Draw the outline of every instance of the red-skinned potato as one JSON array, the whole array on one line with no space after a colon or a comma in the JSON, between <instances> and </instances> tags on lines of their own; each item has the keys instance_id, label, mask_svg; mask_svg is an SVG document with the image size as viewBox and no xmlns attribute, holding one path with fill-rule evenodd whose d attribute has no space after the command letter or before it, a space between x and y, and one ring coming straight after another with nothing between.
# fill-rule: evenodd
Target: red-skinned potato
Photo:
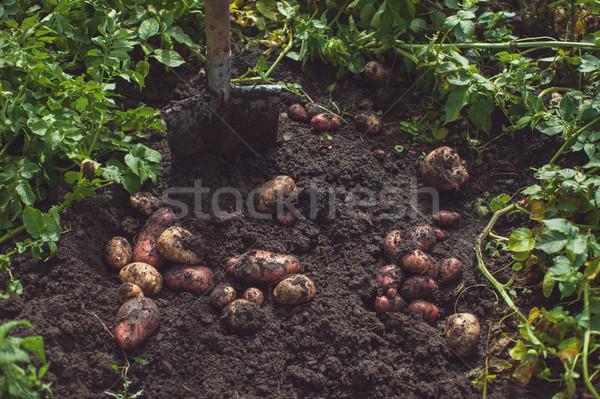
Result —
<instances>
[{"instance_id":1,"label":"red-skinned potato","mask_svg":"<svg viewBox=\"0 0 600 399\"><path fill-rule=\"evenodd\" d=\"M458 223L461 219L461 216L456 212L449 211L445 210L440 210L439 212L433 215L433 222L436 226L443 227L451 227Z\"/></svg>"},{"instance_id":2,"label":"red-skinned potato","mask_svg":"<svg viewBox=\"0 0 600 399\"><path fill-rule=\"evenodd\" d=\"M467 313L456 313L448 318L446 325L446 340L449 346L453 348L459 356L467 356L475 352L477 348L480 334L480 325L478 320L474 315Z\"/></svg>"},{"instance_id":3,"label":"red-skinned potato","mask_svg":"<svg viewBox=\"0 0 600 399\"><path fill-rule=\"evenodd\" d=\"M404 299L408 300L419 299L427 297L427 296L438 288L437 284L435 282L431 277L422 275L414 275L408 277L404 282L401 288L401 294Z\"/></svg>"},{"instance_id":4,"label":"red-skinned potato","mask_svg":"<svg viewBox=\"0 0 600 399\"><path fill-rule=\"evenodd\" d=\"M163 257L173 262L191 265L195 265L201 262L201 257L203 242L199 236L195 236L187 230L179 226L171 226L164 231L158 238L156 242L158 251Z\"/></svg>"},{"instance_id":5,"label":"red-skinned potato","mask_svg":"<svg viewBox=\"0 0 600 399\"><path fill-rule=\"evenodd\" d=\"M297 187L294 181L290 176L280 175L266 182L257 190L254 198L255 204L255 209L260 212L267 213L276 213L278 202L282 202L297 189Z\"/></svg>"},{"instance_id":6,"label":"red-skinned potato","mask_svg":"<svg viewBox=\"0 0 600 399\"><path fill-rule=\"evenodd\" d=\"M122 282L127 282L138 285L146 296L150 296L157 295L162 290L163 282L163 278L156 268L148 264L141 262L134 262L126 266L119 272L119 276Z\"/></svg>"},{"instance_id":7,"label":"red-skinned potato","mask_svg":"<svg viewBox=\"0 0 600 399\"><path fill-rule=\"evenodd\" d=\"M129 201L130 205L138 212L149 217L161 207L162 201L148 192L137 192L130 195Z\"/></svg>"},{"instance_id":8,"label":"red-skinned potato","mask_svg":"<svg viewBox=\"0 0 600 399\"><path fill-rule=\"evenodd\" d=\"M393 79L392 70L391 68L377 61L370 61L365 64L363 70L364 74L369 81L377 86L388 86L392 83Z\"/></svg>"},{"instance_id":9,"label":"red-skinned potato","mask_svg":"<svg viewBox=\"0 0 600 399\"><path fill-rule=\"evenodd\" d=\"M172 210L168 208L160 208L149 218L138 237L133 256L133 262L144 262L154 267L159 268L165 264L166 260L158 251L156 241L163 231L173 224L175 220L175 216Z\"/></svg>"},{"instance_id":10,"label":"red-skinned potato","mask_svg":"<svg viewBox=\"0 0 600 399\"><path fill-rule=\"evenodd\" d=\"M361 112L355 116L354 120L357 128L361 133L376 134L380 133L382 131L383 125L380 119L374 114Z\"/></svg>"},{"instance_id":11,"label":"red-skinned potato","mask_svg":"<svg viewBox=\"0 0 600 399\"><path fill-rule=\"evenodd\" d=\"M437 307L431 303L427 301L421 299L417 299L409 303L409 308L422 316L424 321L428 323L432 323L436 321L439 315L439 311Z\"/></svg>"},{"instance_id":12,"label":"red-skinned potato","mask_svg":"<svg viewBox=\"0 0 600 399\"><path fill-rule=\"evenodd\" d=\"M380 313L391 312L401 312L405 310L407 306L405 301L399 296L390 297L386 295L376 298L375 303L375 308L376 312Z\"/></svg>"},{"instance_id":13,"label":"red-skinned potato","mask_svg":"<svg viewBox=\"0 0 600 399\"><path fill-rule=\"evenodd\" d=\"M138 297L143 297L144 295L142 289L138 285L127 282L123 282L119 287L117 291L117 296L120 303L122 304L133 298Z\"/></svg>"},{"instance_id":14,"label":"red-skinned potato","mask_svg":"<svg viewBox=\"0 0 600 399\"><path fill-rule=\"evenodd\" d=\"M260 306L256 303L248 301L244 299L237 299L226 306L223 310L221 319L223 323L236 332L244 335L251 334L257 331L264 323L264 313Z\"/></svg>"},{"instance_id":15,"label":"red-skinned potato","mask_svg":"<svg viewBox=\"0 0 600 399\"><path fill-rule=\"evenodd\" d=\"M276 282L288 275L300 272L301 268L297 257L290 255L278 254L261 250L253 250L242 255L231 258L227 264L227 273L245 283L250 284L268 284Z\"/></svg>"},{"instance_id":16,"label":"red-skinned potato","mask_svg":"<svg viewBox=\"0 0 600 399\"><path fill-rule=\"evenodd\" d=\"M401 268L408 273L415 274L420 274L427 275L436 279L439 271L439 266L435 259L421 250L419 248L408 253L401 258Z\"/></svg>"},{"instance_id":17,"label":"red-skinned potato","mask_svg":"<svg viewBox=\"0 0 600 399\"><path fill-rule=\"evenodd\" d=\"M196 266L179 265L171 268L164 272L163 275L164 284L170 289L174 291L180 291L189 292L197 295L201 295L207 292L213 287L214 275L212 271L206 267Z\"/></svg>"},{"instance_id":18,"label":"red-skinned potato","mask_svg":"<svg viewBox=\"0 0 600 399\"><path fill-rule=\"evenodd\" d=\"M288 109L288 115L292 120L297 121L306 121L307 117L307 114L305 108L300 104L292 104Z\"/></svg>"},{"instance_id":19,"label":"red-skinned potato","mask_svg":"<svg viewBox=\"0 0 600 399\"><path fill-rule=\"evenodd\" d=\"M436 234L434 230L431 226L423 225L421 226L417 226L413 228L411 234L411 238L417 242L419 249L426 252L431 250L436 242Z\"/></svg>"},{"instance_id":20,"label":"red-skinned potato","mask_svg":"<svg viewBox=\"0 0 600 399\"><path fill-rule=\"evenodd\" d=\"M262 305L264 301L264 296L263 292L259 289L254 287L250 287L244 292L242 297L247 300L251 302L257 303L258 305Z\"/></svg>"},{"instance_id":21,"label":"red-skinned potato","mask_svg":"<svg viewBox=\"0 0 600 399\"><path fill-rule=\"evenodd\" d=\"M137 297L124 303L121 307L117 315L114 335L118 343L123 349L128 350L133 349L138 346L157 330L160 322L160 314L157 306L151 299L144 297Z\"/></svg>"},{"instance_id":22,"label":"red-skinned potato","mask_svg":"<svg viewBox=\"0 0 600 399\"><path fill-rule=\"evenodd\" d=\"M404 274L398 266L394 265L387 265L379 269L376 279L376 282L386 291L393 288L397 288L404 278Z\"/></svg>"},{"instance_id":23,"label":"red-skinned potato","mask_svg":"<svg viewBox=\"0 0 600 399\"><path fill-rule=\"evenodd\" d=\"M321 131L332 131L339 130L341 126L339 119L335 115L327 113L322 113L313 117L310 122L311 126L316 130Z\"/></svg>"},{"instance_id":24,"label":"red-skinned potato","mask_svg":"<svg viewBox=\"0 0 600 399\"><path fill-rule=\"evenodd\" d=\"M462 263L458 259L454 258L448 258L443 260L438 275L438 281L442 284L451 283L457 280L462 268Z\"/></svg>"},{"instance_id":25,"label":"red-skinned potato","mask_svg":"<svg viewBox=\"0 0 600 399\"><path fill-rule=\"evenodd\" d=\"M226 306L230 303L235 300L236 296L236 292L234 288L228 285L220 284L211 292L210 297L210 304L216 308L221 309Z\"/></svg>"},{"instance_id":26,"label":"red-skinned potato","mask_svg":"<svg viewBox=\"0 0 600 399\"><path fill-rule=\"evenodd\" d=\"M131 247L126 239L122 237L117 236L112 238L108 243L103 254L103 258L106 264L115 270L119 270L131 262L133 256Z\"/></svg>"},{"instance_id":27,"label":"red-skinned potato","mask_svg":"<svg viewBox=\"0 0 600 399\"><path fill-rule=\"evenodd\" d=\"M273 298L277 303L287 305L297 305L306 303L313 299L316 294L316 289L314 283L307 276L300 274L296 274L285 278L275 288L273 292Z\"/></svg>"},{"instance_id":28,"label":"red-skinned potato","mask_svg":"<svg viewBox=\"0 0 600 399\"><path fill-rule=\"evenodd\" d=\"M383 246L383 254L386 260L393 263L398 263L399 259L398 258L401 251L402 235L399 230L394 230L389 232L385 238Z\"/></svg>"},{"instance_id":29,"label":"red-skinned potato","mask_svg":"<svg viewBox=\"0 0 600 399\"><path fill-rule=\"evenodd\" d=\"M290 226L294 224L295 220L295 218L292 212L288 211L286 211L279 213L279 211L276 215L276 218L279 223L283 226Z\"/></svg>"},{"instance_id":30,"label":"red-skinned potato","mask_svg":"<svg viewBox=\"0 0 600 399\"><path fill-rule=\"evenodd\" d=\"M434 233L436 238L436 242L445 240L446 237L444 232L438 228L434 228Z\"/></svg>"},{"instance_id":31,"label":"red-skinned potato","mask_svg":"<svg viewBox=\"0 0 600 399\"><path fill-rule=\"evenodd\" d=\"M469 176L468 172L458 154L452 148L445 146L436 149L426 156L421 166L421 175L425 182L437 190L444 191L458 190L465 183Z\"/></svg>"}]
</instances>

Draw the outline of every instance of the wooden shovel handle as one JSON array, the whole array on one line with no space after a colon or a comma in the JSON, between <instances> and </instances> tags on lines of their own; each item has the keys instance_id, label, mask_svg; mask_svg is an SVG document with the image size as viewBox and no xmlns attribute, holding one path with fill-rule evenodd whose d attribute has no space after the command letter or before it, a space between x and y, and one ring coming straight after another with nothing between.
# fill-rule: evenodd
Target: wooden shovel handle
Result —
<instances>
[{"instance_id":1,"label":"wooden shovel handle","mask_svg":"<svg viewBox=\"0 0 600 399\"><path fill-rule=\"evenodd\" d=\"M206 0L205 5L206 38L207 46L207 58L214 60L223 60L229 57L231 51L230 42L230 21L229 0Z\"/></svg>"}]
</instances>

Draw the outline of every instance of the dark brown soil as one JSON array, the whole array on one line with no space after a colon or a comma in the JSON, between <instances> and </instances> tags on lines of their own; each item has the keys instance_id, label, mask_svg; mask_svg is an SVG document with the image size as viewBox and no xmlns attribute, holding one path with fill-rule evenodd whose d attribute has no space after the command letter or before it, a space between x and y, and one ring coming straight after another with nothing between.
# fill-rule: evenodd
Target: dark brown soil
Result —
<instances>
[{"instance_id":1,"label":"dark brown soil","mask_svg":"<svg viewBox=\"0 0 600 399\"><path fill-rule=\"evenodd\" d=\"M161 314L160 328L144 344L127 354L147 361L140 366L132 360L127 375L132 382L130 393L143 389L143 398L477 398L483 394L464 374L484 363L489 328L497 323L502 310L491 291L476 285L487 283L477 270L473 245L487 221L475 216L473 202L486 194L513 193L531 182L530 166L540 166L555 149L554 141L542 140L537 133L496 142L483 156L481 167L475 164L477 154L462 143L454 147L467 162L472 177L461 192L440 194L440 207L460 212L463 219L459 226L445 230L447 238L430 252L439 261L451 255L463 261L462 281L442 288L430 298L440 309L440 318L431 326L413 312L377 315L373 307L375 298L382 294L375 281L376 270L385 264L380 247L387 232L396 229L408 232L411 227L425 223L432 206L431 195L416 196L417 166L421 153L435 147L411 148L410 136L391 125L384 134L362 137L351 125L326 137L281 115L278 144L259 157L251 153L231 159L201 153L175 164L161 134L153 134L148 143L163 153L165 170L156 187L147 187L158 196L168 188L193 187L196 181L211 190L195 203L191 193L178 196L190 209L181 224L204 238L205 265L214 271L215 283L230 282L241 296L246 287L225 274L226 259L254 248L298 256L306 274L316 283L317 295L310 303L293 307L276 305L270 297L274 286L261 286L265 293L264 324L254 335L236 335L220 322L220 312L211 307L207 297L164 290L154 298ZM101 254L110 237L121 234L132 243L146 219L128 207L128 193L116 186L102 190L97 198L75 205L62 219L72 230L62 236L58 256L44 264L23 256L14 259L13 274L26 286L23 295L0 302L0 321L27 319L35 326L34 334L43 335L51 365L47 377L57 398L106 398L105 391L122 392L123 382L119 372L111 372L111 365L125 366L125 356L111 335L119 305L116 293L119 283L117 273L103 264ZM307 218L287 227L275 221L252 219L245 209L236 210L232 195L221 194L218 206L229 217L221 218L211 209L210 197L219 187L232 187L244 195L281 173L292 176L300 189L314 188L318 193L316 214L310 215L311 196L305 191L300 194L296 208ZM456 310L474 313L482 322L482 338L476 355L459 358L444 342L444 320ZM279 67L275 79L300 82L312 98L330 107L326 88L334 79L334 72L319 65L309 65L304 73L291 63ZM535 381L525 388L515 387L502 376L488 387L488 398L548 398L561 387ZM339 82L333 98L341 105L352 109L373 91L363 81ZM149 102L156 106L190 95L190 86L170 84L157 92L144 92ZM398 189L399 204L377 198L367 207L364 188L378 194L385 189ZM256 52L247 52L235 58L238 73L255 64ZM204 84L192 68L178 71L193 87ZM278 112L283 113L291 103L303 101L286 92ZM402 112L405 104L420 100L407 95L398 106ZM460 288L474 286L456 300ZM393 149L397 144L405 145L402 154ZM384 123L394 122L395 116L385 116ZM373 152L379 149L386 151L383 157ZM210 215L208 219L200 217L200 210ZM173 75L164 80L173 83ZM25 328L18 333L31 334Z\"/></svg>"}]
</instances>

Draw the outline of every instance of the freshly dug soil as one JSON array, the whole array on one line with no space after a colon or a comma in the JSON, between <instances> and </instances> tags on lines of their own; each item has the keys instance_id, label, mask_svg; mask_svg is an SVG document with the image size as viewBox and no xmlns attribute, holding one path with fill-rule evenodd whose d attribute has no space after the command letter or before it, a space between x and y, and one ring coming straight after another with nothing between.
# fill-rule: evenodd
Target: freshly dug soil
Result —
<instances>
[{"instance_id":1,"label":"freshly dug soil","mask_svg":"<svg viewBox=\"0 0 600 399\"><path fill-rule=\"evenodd\" d=\"M276 304L271 297L274 285L258 287L265 291L264 324L253 335L234 334L220 320L221 312L210 306L208 297L170 291L167 287L155 299L161 314L161 326L143 345L129 352L130 395L143 388L142 398L479 398L483 394L464 374L485 363L488 331L498 322L503 310L477 270L473 243L488 221L475 216L473 202L487 194L513 193L531 182L531 166L540 166L555 149L555 143L534 133L520 138L498 140L483 156L483 164L476 166L477 154L463 144L453 146L467 163L471 176L461 192L440 194L439 207L460 212L463 222L445 231L448 237L430 252L438 261L451 256L464 262L461 281L443 287L429 299L440 308L440 318L431 326L413 312L377 314L373 307L375 298L383 293L375 281L376 271L385 264L380 247L387 232L396 229L408 232L411 227L426 223L434 205L431 194L417 195L419 157L436 146L412 148L410 136L391 124L383 134L361 137L352 123L341 130L321 136L306 124L291 121L284 113L289 104L306 101L286 92L280 105L279 143L259 157L251 153L229 158L201 153L175 163L162 134L153 133L147 143L163 153L165 170L156 187L146 187L158 196L168 189L206 187L209 193L170 195L189 208L180 224L202 237L205 253L202 265L213 269L216 283L230 282L240 296L247 287L225 275L226 260L254 248L298 256L305 273L316 283L317 295L310 303L289 307ZM61 238L59 253L45 264L24 256L15 257L12 272L25 286L24 294L0 302L0 321L27 319L36 327L33 332L21 327L12 333L43 335L51 364L47 377L57 398L106 398L105 391L122 392L123 382L120 372L111 372L111 365L124 366L127 361L109 331L113 330L119 305L116 293L119 283L117 273L102 263L102 252L109 239L119 234L133 243L146 219L128 206L128 193L116 186L103 189L96 198L75 205L63 217L63 223L72 229ZM295 206L306 219L285 227L276 221L252 219L245 207L238 209L233 195L218 189L228 187L236 190L246 199L249 193L277 175L290 175L302 191ZM482 337L477 353L463 359L444 343L444 320L456 311L474 313L482 323ZM315 100L332 109L326 87L334 81L335 72L315 63L302 72L292 62L277 69L275 79L299 82ZM172 76L151 78L165 80L161 91L158 83L142 93L142 100L155 106L165 106L169 100L185 98L205 82L196 76L196 68L186 67L177 70L186 82L179 82ZM524 389L512 385L503 374L488 387L488 398L550 398L560 387L534 381ZM360 102L374 91L358 79L339 82L333 99L352 113ZM404 104L419 102L409 94L382 120L387 124L407 117ZM242 72L256 63L257 51L239 54L233 64ZM509 230L523 220L510 219L500 227ZM132 356L145 360L144 365L132 361ZM394 151L395 145L404 145L404 152ZM457 299L464 287L472 287Z\"/></svg>"}]
</instances>

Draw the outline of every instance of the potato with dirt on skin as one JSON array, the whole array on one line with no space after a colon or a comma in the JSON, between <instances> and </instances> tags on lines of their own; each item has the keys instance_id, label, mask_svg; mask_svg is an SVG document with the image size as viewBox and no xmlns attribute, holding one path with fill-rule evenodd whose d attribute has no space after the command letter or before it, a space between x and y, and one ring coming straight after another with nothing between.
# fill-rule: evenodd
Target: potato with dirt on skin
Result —
<instances>
[{"instance_id":1,"label":"potato with dirt on skin","mask_svg":"<svg viewBox=\"0 0 600 399\"><path fill-rule=\"evenodd\" d=\"M444 210L440 210L440 211L433 215L432 221L436 226L443 227L451 227L458 223L461 219L461 215L456 212Z\"/></svg>"},{"instance_id":2,"label":"potato with dirt on skin","mask_svg":"<svg viewBox=\"0 0 600 399\"><path fill-rule=\"evenodd\" d=\"M442 263L438 275L438 280L441 284L445 284L455 282L458 278L462 268L462 263L458 259L454 258L445 258Z\"/></svg>"},{"instance_id":3,"label":"potato with dirt on skin","mask_svg":"<svg viewBox=\"0 0 600 399\"><path fill-rule=\"evenodd\" d=\"M148 192L139 191L141 192L132 193L129 199L129 202L132 207L133 208L140 213L149 217L155 212L162 206L162 201Z\"/></svg>"},{"instance_id":4,"label":"potato with dirt on skin","mask_svg":"<svg viewBox=\"0 0 600 399\"><path fill-rule=\"evenodd\" d=\"M335 115L328 113L322 113L315 116L311 119L310 123L313 128L318 131L332 131L339 130L341 126L339 119Z\"/></svg>"},{"instance_id":5,"label":"potato with dirt on skin","mask_svg":"<svg viewBox=\"0 0 600 399\"><path fill-rule=\"evenodd\" d=\"M247 284L270 284L278 281L288 275L297 273L301 271L301 267L298 258L292 255L279 254L261 250L255 250L230 258L227 264L226 270L228 274Z\"/></svg>"},{"instance_id":6,"label":"potato with dirt on skin","mask_svg":"<svg viewBox=\"0 0 600 399\"><path fill-rule=\"evenodd\" d=\"M258 304L244 299L237 299L227 305L222 312L221 321L231 329L236 332L243 335L251 334L257 331L264 323L264 318L265 318L263 310Z\"/></svg>"},{"instance_id":7,"label":"potato with dirt on skin","mask_svg":"<svg viewBox=\"0 0 600 399\"><path fill-rule=\"evenodd\" d=\"M164 284L170 289L174 291L178 291L189 292L197 295L201 295L207 292L213 287L214 277L213 271L206 267L198 266L178 265L169 269L163 273Z\"/></svg>"},{"instance_id":8,"label":"potato with dirt on skin","mask_svg":"<svg viewBox=\"0 0 600 399\"><path fill-rule=\"evenodd\" d=\"M408 305L410 309L421 315L424 321L430 324L436 321L439 315L439 311L437 307L433 304L427 301L421 299L412 300L409 305Z\"/></svg>"},{"instance_id":9,"label":"potato with dirt on skin","mask_svg":"<svg viewBox=\"0 0 600 399\"><path fill-rule=\"evenodd\" d=\"M300 121L306 121L307 117L307 113L305 108L300 104L293 104L288 108L288 112L287 113L291 120L302 122Z\"/></svg>"},{"instance_id":10,"label":"potato with dirt on skin","mask_svg":"<svg viewBox=\"0 0 600 399\"><path fill-rule=\"evenodd\" d=\"M147 337L153 334L157 329L160 323L160 314L157 306L151 299L144 297L136 297L124 303L118 311L114 333L115 338L122 349L129 350L135 348L145 341Z\"/></svg>"},{"instance_id":11,"label":"potato with dirt on skin","mask_svg":"<svg viewBox=\"0 0 600 399\"><path fill-rule=\"evenodd\" d=\"M382 131L383 125L379 117L372 113L361 112L356 115L354 119L356 127L361 133L376 134L380 133Z\"/></svg>"},{"instance_id":12,"label":"potato with dirt on skin","mask_svg":"<svg viewBox=\"0 0 600 399\"><path fill-rule=\"evenodd\" d=\"M133 254L133 261L146 263L154 267L159 268L165 264L167 260L157 251L157 240L164 231L175 222L175 216L173 211L169 208L164 207L157 210L147 221L138 237L136 245Z\"/></svg>"},{"instance_id":13,"label":"potato with dirt on skin","mask_svg":"<svg viewBox=\"0 0 600 399\"><path fill-rule=\"evenodd\" d=\"M401 288L401 294L403 298L407 300L420 299L427 297L429 294L438 289L438 287L434 280L431 277L423 275L414 275L408 277L404 282Z\"/></svg>"},{"instance_id":14,"label":"potato with dirt on skin","mask_svg":"<svg viewBox=\"0 0 600 399\"><path fill-rule=\"evenodd\" d=\"M290 176L280 175L266 182L256 191L254 199L255 209L260 212L267 213L277 213L278 202L283 202L289 195L296 191L297 187L294 181Z\"/></svg>"},{"instance_id":15,"label":"potato with dirt on skin","mask_svg":"<svg viewBox=\"0 0 600 399\"><path fill-rule=\"evenodd\" d=\"M394 265L386 265L379 269L376 279L377 284L378 284L382 287L384 291L388 291L390 289L396 289L403 280L404 278L404 273L398 266Z\"/></svg>"},{"instance_id":16,"label":"potato with dirt on skin","mask_svg":"<svg viewBox=\"0 0 600 399\"><path fill-rule=\"evenodd\" d=\"M393 312L392 313L402 312L406 309L407 305L405 301L399 296L395 295L392 297L385 295L380 297L376 298L374 307L377 313Z\"/></svg>"},{"instance_id":17,"label":"potato with dirt on skin","mask_svg":"<svg viewBox=\"0 0 600 399\"><path fill-rule=\"evenodd\" d=\"M212 306L218 309L222 309L223 308L236 299L236 292L234 288L228 285L224 284L220 284L212 291L209 298Z\"/></svg>"},{"instance_id":18,"label":"potato with dirt on skin","mask_svg":"<svg viewBox=\"0 0 600 399\"><path fill-rule=\"evenodd\" d=\"M440 191L444 191L459 190L463 184L467 181L469 175L463 162L455 150L449 147L445 146L436 149L429 153L422 162L420 170L423 180L432 187Z\"/></svg>"},{"instance_id":19,"label":"potato with dirt on skin","mask_svg":"<svg viewBox=\"0 0 600 399\"><path fill-rule=\"evenodd\" d=\"M125 266L130 263L131 263L133 255L131 247L128 241L122 237L118 236L112 238L108 243L105 249L103 256L105 263L115 270L121 270Z\"/></svg>"},{"instance_id":20,"label":"potato with dirt on skin","mask_svg":"<svg viewBox=\"0 0 600 399\"><path fill-rule=\"evenodd\" d=\"M263 292L259 289L254 287L249 287L243 294L242 298L247 300L251 302L257 303L258 305L262 305L264 301L264 296Z\"/></svg>"},{"instance_id":21,"label":"potato with dirt on skin","mask_svg":"<svg viewBox=\"0 0 600 399\"><path fill-rule=\"evenodd\" d=\"M392 69L389 67L377 61L369 61L364 65L363 71L366 77L369 81L377 86L383 87L388 86L392 83L393 79Z\"/></svg>"},{"instance_id":22,"label":"potato with dirt on skin","mask_svg":"<svg viewBox=\"0 0 600 399\"><path fill-rule=\"evenodd\" d=\"M446 325L446 340L449 346L455 350L458 355L463 356L467 356L474 353L477 349L480 333L480 325L478 319L473 315L469 313L456 313L448 318Z\"/></svg>"},{"instance_id":23,"label":"potato with dirt on skin","mask_svg":"<svg viewBox=\"0 0 600 399\"><path fill-rule=\"evenodd\" d=\"M316 294L316 289L314 283L307 276L300 274L296 274L288 277L281 281L276 287L273 292L273 298L277 303L287 305L297 305L306 303L313 299Z\"/></svg>"},{"instance_id":24,"label":"potato with dirt on skin","mask_svg":"<svg viewBox=\"0 0 600 399\"><path fill-rule=\"evenodd\" d=\"M439 271L439 265L434 258L419 249L416 249L411 251L402 257L400 262L402 269L408 273L427 275L436 279Z\"/></svg>"},{"instance_id":25,"label":"potato with dirt on skin","mask_svg":"<svg viewBox=\"0 0 600 399\"><path fill-rule=\"evenodd\" d=\"M383 247L383 254L385 259L390 262L394 263L398 263L400 254L402 250L401 246L402 242L402 233L398 230L393 230L387 234L384 240Z\"/></svg>"},{"instance_id":26,"label":"potato with dirt on skin","mask_svg":"<svg viewBox=\"0 0 600 399\"><path fill-rule=\"evenodd\" d=\"M425 225L414 227L411 232L411 238L417 243L420 250L427 252L431 250L437 241L436 236L436 232L431 226Z\"/></svg>"},{"instance_id":27,"label":"potato with dirt on skin","mask_svg":"<svg viewBox=\"0 0 600 399\"><path fill-rule=\"evenodd\" d=\"M190 265L195 265L201 262L202 258L202 241L200 237L194 235L187 230L179 226L171 226L164 231L158 238L156 242L158 251L161 255L172 262Z\"/></svg>"},{"instance_id":28,"label":"potato with dirt on skin","mask_svg":"<svg viewBox=\"0 0 600 399\"><path fill-rule=\"evenodd\" d=\"M117 290L117 296L120 303L122 304L133 298L138 297L143 297L144 295L142 289L138 285L127 282L123 282Z\"/></svg>"},{"instance_id":29,"label":"potato with dirt on skin","mask_svg":"<svg viewBox=\"0 0 600 399\"><path fill-rule=\"evenodd\" d=\"M163 278L156 268L148 264L141 262L135 262L127 265L120 271L119 276L122 282L127 282L138 285L146 296L150 296L157 295L162 290L163 282Z\"/></svg>"}]
</instances>

